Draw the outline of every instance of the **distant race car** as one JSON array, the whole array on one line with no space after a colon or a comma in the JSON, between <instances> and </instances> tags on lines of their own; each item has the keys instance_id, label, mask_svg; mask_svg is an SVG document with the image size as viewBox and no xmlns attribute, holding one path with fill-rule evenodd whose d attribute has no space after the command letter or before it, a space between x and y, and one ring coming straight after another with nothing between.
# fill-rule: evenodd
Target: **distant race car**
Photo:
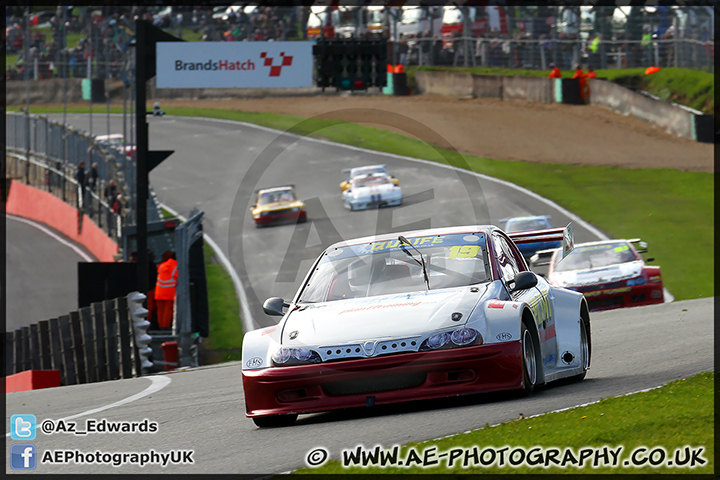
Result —
<instances>
[{"instance_id":1,"label":"distant race car","mask_svg":"<svg viewBox=\"0 0 720 480\"><path fill-rule=\"evenodd\" d=\"M352 184L353 178L367 175L373 173L384 173L390 176L394 184L399 185L399 180L388 173L385 165L370 165L372 166L357 167L343 170L343 173L347 173L348 177L340 185L342 193L350 188Z\"/></svg>"},{"instance_id":2,"label":"distant race car","mask_svg":"<svg viewBox=\"0 0 720 480\"><path fill-rule=\"evenodd\" d=\"M350 188L343 193L345 207L351 210L359 210L371 208L390 206L397 206L402 204L402 194L401 187L393 182L389 175L380 173L375 173L354 177Z\"/></svg>"},{"instance_id":3,"label":"distant race car","mask_svg":"<svg viewBox=\"0 0 720 480\"><path fill-rule=\"evenodd\" d=\"M257 227L260 227L276 223L289 222L304 222L307 220L305 204L296 197L293 184L284 186L274 187L257 190L257 203L251 207L251 215Z\"/></svg>"},{"instance_id":4,"label":"distant race car","mask_svg":"<svg viewBox=\"0 0 720 480\"><path fill-rule=\"evenodd\" d=\"M515 217L501 220L504 224L504 231L508 233L521 232L551 228L550 220L550 216L527 216L523 217ZM518 245L521 252L527 261L539 250L551 249L560 247L560 241L551 241L549 242L537 242Z\"/></svg>"},{"instance_id":5,"label":"distant race car","mask_svg":"<svg viewBox=\"0 0 720 480\"><path fill-rule=\"evenodd\" d=\"M572 252L572 236L569 230L561 228L544 230L529 237L514 237L493 226L478 225L421 230L356 239L330 245L314 263L291 301L274 296L264 301L265 314L283 317L278 324L246 333L243 340L242 371L246 413L260 428L292 424L299 414L493 391L517 389L529 396L536 386L564 378L584 379L591 360L591 335L589 309L581 293L553 286L530 270L516 245L543 235L548 240L565 239L563 251Z\"/></svg>"},{"instance_id":6,"label":"distant race car","mask_svg":"<svg viewBox=\"0 0 720 480\"><path fill-rule=\"evenodd\" d=\"M583 293L591 311L606 310L610 309L664 303L664 292L660 266L647 266L639 253L647 253L647 245L639 239L630 240L611 240L578 244L572 253L560 262L561 255L557 250L548 252L538 252L532 261L533 265L549 264L547 279L552 285L564 287ZM543 262L542 256L550 257L549 262ZM635 244L639 245L637 250Z\"/></svg>"},{"instance_id":7,"label":"distant race car","mask_svg":"<svg viewBox=\"0 0 720 480\"><path fill-rule=\"evenodd\" d=\"M119 133L113 134L96 136L95 141L107 143L112 147L120 152L124 152L127 158L135 160L136 156L136 145L127 145L124 138L124 134Z\"/></svg>"}]
</instances>

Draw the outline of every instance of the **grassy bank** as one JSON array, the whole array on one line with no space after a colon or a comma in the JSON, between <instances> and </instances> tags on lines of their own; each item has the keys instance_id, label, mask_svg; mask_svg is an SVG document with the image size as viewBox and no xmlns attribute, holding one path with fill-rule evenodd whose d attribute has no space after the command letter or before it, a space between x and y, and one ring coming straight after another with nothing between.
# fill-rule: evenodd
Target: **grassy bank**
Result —
<instances>
[{"instance_id":1,"label":"grassy bank","mask_svg":"<svg viewBox=\"0 0 720 480\"><path fill-rule=\"evenodd\" d=\"M339 460L332 460L319 468L303 468L295 473L432 474L460 473L465 474L503 473L522 474L532 473L553 474L573 473L702 474L714 474L714 374L707 372L693 377L672 382L658 389L632 395L604 399L594 404L565 411L517 420L441 439L409 444L399 448L397 459L403 461L403 466L369 467L355 466L345 469ZM488 465L492 457L488 455L479 456L477 463L471 453L474 446L481 450L491 447L499 448L509 447L505 454L522 446L527 453L527 461L517 466L501 465L498 454L494 465ZM619 466L610 466L598 460L597 468L592 466L594 457L587 457L580 468L581 449L589 447L617 449L622 446L618 456ZM552 461L547 462L549 466L528 464L539 460L539 453L548 452L552 447L562 451L558 458L569 460L564 468ZM653 467L648 460L649 453L657 447L662 447L674 465L670 466L665 462ZM678 465L690 459L686 454L686 447L699 453L695 468ZM421 461L414 460L410 450L417 452L419 459L427 458L436 464L429 467L420 467ZM567 446L571 446L575 463L567 456ZM660 458L661 453L652 453L654 462ZM643 447L647 450L637 450L634 463L632 452ZM383 445L387 451L392 451L392 445ZM376 445L363 445L369 450ZM642 466L633 465L644 460ZM608 464L613 457L608 455ZM513 455L516 461L521 457Z\"/></svg>"},{"instance_id":2,"label":"grassy bank","mask_svg":"<svg viewBox=\"0 0 720 480\"><path fill-rule=\"evenodd\" d=\"M597 76L620 84L630 88L646 91L663 99L699 110L707 114L714 114L714 74L695 70L676 68L665 68L652 75L645 75L643 68L634 69L606 69L596 70ZM476 68L423 66L421 67L407 67L408 81L411 86L415 85L414 74L419 71L455 71L486 75L521 76L547 76L548 71L519 69L475 67ZM571 78L575 71L568 70L561 72L564 78Z\"/></svg>"},{"instance_id":3,"label":"grassy bank","mask_svg":"<svg viewBox=\"0 0 720 480\"><path fill-rule=\"evenodd\" d=\"M714 263L714 231L712 227L714 216L714 174L701 172L685 172L668 169L625 169L608 167L508 162L457 154L445 151L453 164L523 186L561 205L615 238L639 237L648 242L653 263L661 266L666 288L679 300L712 296L714 292L713 268L707 268ZM311 120L285 115L213 109L170 108L165 111L172 115L219 118L247 122L385 152L438 161L438 151L425 142L380 129L345 122L316 119ZM72 108L67 111L85 113L86 109ZM41 110L50 113L60 112L60 108ZM120 109L114 106L112 112L120 113ZM35 114L41 109L33 108Z\"/></svg>"}]
</instances>

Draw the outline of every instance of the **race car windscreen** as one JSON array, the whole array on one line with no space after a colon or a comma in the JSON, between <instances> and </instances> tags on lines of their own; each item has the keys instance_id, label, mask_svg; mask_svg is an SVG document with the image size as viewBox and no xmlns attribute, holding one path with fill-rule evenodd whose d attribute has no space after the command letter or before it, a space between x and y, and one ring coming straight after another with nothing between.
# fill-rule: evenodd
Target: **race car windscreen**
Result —
<instances>
[{"instance_id":1,"label":"race car windscreen","mask_svg":"<svg viewBox=\"0 0 720 480\"><path fill-rule=\"evenodd\" d=\"M292 202L296 200L293 190L278 190L280 191L261 192L258 201L258 205L263 205L280 202Z\"/></svg>"},{"instance_id":2,"label":"race car windscreen","mask_svg":"<svg viewBox=\"0 0 720 480\"><path fill-rule=\"evenodd\" d=\"M406 245L400 244L399 239L337 248L325 252L302 290L298 301L312 303L364 297L425 291L426 286L418 252ZM491 277L484 233L474 233L418 237L408 239L420 251L427 266L430 290L466 286L489 281Z\"/></svg>"},{"instance_id":3,"label":"race car windscreen","mask_svg":"<svg viewBox=\"0 0 720 480\"><path fill-rule=\"evenodd\" d=\"M616 264L630 262L638 260L636 255L627 243L622 242L617 243L594 245L578 246L567 256L561 262L558 254L554 268L556 272L590 269L604 267Z\"/></svg>"},{"instance_id":4,"label":"race car windscreen","mask_svg":"<svg viewBox=\"0 0 720 480\"><path fill-rule=\"evenodd\" d=\"M537 219L521 219L508 221L505 231L509 233L512 232L518 232L536 230L550 228L550 224L547 220L543 218Z\"/></svg>"},{"instance_id":5,"label":"race car windscreen","mask_svg":"<svg viewBox=\"0 0 720 480\"><path fill-rule=\"evenodd\" d=\"M385 176L371 176L367 177L356 178L353 183L353 188L362 188L366 187L386 185L391 183L390 177Z\"/></svg>"}]
</instances>

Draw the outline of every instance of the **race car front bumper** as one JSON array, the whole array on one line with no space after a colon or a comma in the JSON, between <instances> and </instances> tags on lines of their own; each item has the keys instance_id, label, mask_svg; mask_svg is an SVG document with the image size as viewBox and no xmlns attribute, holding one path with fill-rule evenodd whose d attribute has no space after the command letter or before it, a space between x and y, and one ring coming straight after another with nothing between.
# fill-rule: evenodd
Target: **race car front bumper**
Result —
<instances>
[{"instance_id":1,"label":"race car front bumper","mask_svg":"<svg viewBox=\"0 0 720 480\"><path fill-rule=\"evenodd\" d=\"M296 413L309 413L344 408L359 407L494 391L522 388L523 376L520 341L502 343L428 352L410 353L319 364L249 370L242 371L247 416L252 417Z\"/></svg>"},{"instance_id":2,"label":"race car front bumper","mask_svg":"<svg viewBox=\"0 0 720 480\"><path fill-rule=\"evenodd\" d=\"M252 217L257 225L267 225L275 223L291 222L296 221L303 221L306 217L306 210L293 211L290 209L280 211L272 212L262 216Z\"/></svg>"}]
</instances>

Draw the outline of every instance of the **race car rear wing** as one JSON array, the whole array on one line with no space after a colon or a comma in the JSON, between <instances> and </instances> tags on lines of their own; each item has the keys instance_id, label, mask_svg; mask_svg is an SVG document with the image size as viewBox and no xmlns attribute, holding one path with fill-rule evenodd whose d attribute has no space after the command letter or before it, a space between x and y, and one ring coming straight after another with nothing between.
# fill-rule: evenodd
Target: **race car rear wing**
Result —
<instances>
[{"instance_id":1,"label":"race car rear wing","mask_svg":"<svg viewBox=\"0 0 720 480\"><path fill-rule=\"evenodd\" d=\"M647 253L648 251L648 246L647 242L642 241L640 238L635 238L633 239L629 239L627 240L629 243L636 244L635 246L637 253Z\"/></svg>"},{"instance_id":2,"label":"race car rear wing","mask_svg":"<svg viewBox=\"0 0 720 480\"><path fill-rule=\"evenodd\" d=\"M547 229L528 231L516 232L508 233L508 236L517 244L537 243L541 242L558 241L562 242L561 246L562 258L565 258L574 248L574 235L571 222L565 228L560 227ZM548 250L552 252L555 250Z\"/></svg>"}]
</instances>

